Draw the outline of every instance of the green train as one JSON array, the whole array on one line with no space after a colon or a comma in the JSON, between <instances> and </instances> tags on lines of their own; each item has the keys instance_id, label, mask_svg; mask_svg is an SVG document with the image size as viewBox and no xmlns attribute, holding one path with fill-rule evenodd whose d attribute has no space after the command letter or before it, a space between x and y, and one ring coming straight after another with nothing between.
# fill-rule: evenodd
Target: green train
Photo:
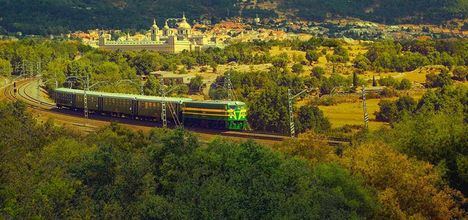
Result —
<instances>
[{"instance_id":1,"label":"green train","mask_svg":"<svg viewBox=\"0 0 468 220\"><path fill-rule=\"evenodd\" d=\"M87 91L86 94L88 110L91 113L97 113L104 114L116 117L123 117L132 118L138 120L148 120L157 122L161 122L162 106L163 100L166 104L166 117L168 122L181 122L186 126L233 130L244 130L247 126L247 108L245 103L238 101L195 101L188 98L162 97L100 92L92 91ZM84 110L84 91L80 90L64 88L58 88L54 90L54 97L56 104L59 109L64 108L75 110Z\"/></svg>"}]
</instances>

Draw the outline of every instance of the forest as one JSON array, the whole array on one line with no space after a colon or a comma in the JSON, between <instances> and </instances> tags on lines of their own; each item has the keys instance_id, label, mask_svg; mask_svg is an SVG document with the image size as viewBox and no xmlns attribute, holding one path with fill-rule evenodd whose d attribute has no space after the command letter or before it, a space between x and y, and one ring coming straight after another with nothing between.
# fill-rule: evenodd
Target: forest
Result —
<instances>
[{"instance_id":1,"label":"forest","mask_svg":"<svg viewBox=\"0 0 468 220\"><path fill-rule=\"evenodd\" d=\"M124 0L92 1L78 0L74 1L56 0L43 0L39 1L21 0L0 0L0 12L2 16L0 20L0 33L12 33L21 32L25 34L43 35L52 34L63 34L71 31L101 28L107 29L138 30L145 29L150 26L153 18L157 18L160 22L167 18L180 17L182 12L186 13L190 20L202 18L209 19L213 22L217 22L221 19L239 16L240 7L237 0L196 0L192 1L182 0ZM466 19L468 12L467 1L459 0L444 1L434 0L429 1L425 0L380 0L376 1L366 0L330 0L326 1L314 0L277 0L278 8L274 10L255 9L243 9L243 16L254 17L258 14L263 17L276 17L278 11L297 11L296 16L309 20L319 21L328 18L355 17L368 20L392 24L399 23L431 23L436 24L456 18Z\"/></svg>"},{"instance_id":2,"label":"forest","mask_svg":"<svg viewBox=\"0 0 468 220\"><path fill-rule=\"evenodd\" d=\"M449 114L442 111L421 113L413 117L403 117L391 127L372 132L360 128L358 132L340 131L348 134L352 141L352 145L334 146L328 145L324 135L310 130L298 137L273 146L263 146L252 141L234 142L220 138L207 142L201 142L197 136L181 129L169 130L155 128L149 133L135 132L115 123L89 134L85 134L54 125L54 121L38 122L21 102L2 103L0 105L0 216L7 218L33 218L37 219L66 218L132 218L155 219L208 218L268 218L347 219L351 218L368 219L400 219L413 218L462 219L466 217L466 198L459 190L466 192L468 158L466 150L467 132L465 118L461 113ZM438 91L433 95L444 96L444 92ZM460 106L459 102L453 101L450 106ZM463 109L466 117L466 99Z\"/></svg>"}]
</instances>

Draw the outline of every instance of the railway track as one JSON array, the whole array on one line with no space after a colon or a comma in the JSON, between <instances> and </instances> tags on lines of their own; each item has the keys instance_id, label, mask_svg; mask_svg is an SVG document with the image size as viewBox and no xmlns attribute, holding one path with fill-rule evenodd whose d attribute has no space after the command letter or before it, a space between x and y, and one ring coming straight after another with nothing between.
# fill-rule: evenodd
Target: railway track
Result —
<instances>
[{"instance_id":1,"label":"railway track","mask_svg":"<svg viewBox=\"0 0 468 220\"><path fill-rule=\"evenodd\" d=\"M34 89L38 89L32 83L35 79L25 79L16 82L17 92L15 93L12 85L7 86L2 90L3 98L11 101L20 100L26 103L29 107L35 111L63 121L73 126L87 127L87 131L90 132L112 121L117 122L138 130L147 130L144 128L150 129L157 126L155 122L139 121L123 118L115 118L107 116L97 115L90 115L90 119L83 119L82 113L80 112L69 110L58 110L53 103L46 102L35 97L28 92ZM192 132L199 134L203 138L212 138L216 136L221 136L236 139L250 139L255 140L261 143L270 144L278 144L290 137L270 134L262 134L249 132L227 131L219 131L207 129L191 128L187 128ZM329 144L336 145L348 143L347 141L329 139ZM41 93L46 93L45 91L41 90ZM86 120L85 124L82 120Z\"/></svg>"}]
</instances>

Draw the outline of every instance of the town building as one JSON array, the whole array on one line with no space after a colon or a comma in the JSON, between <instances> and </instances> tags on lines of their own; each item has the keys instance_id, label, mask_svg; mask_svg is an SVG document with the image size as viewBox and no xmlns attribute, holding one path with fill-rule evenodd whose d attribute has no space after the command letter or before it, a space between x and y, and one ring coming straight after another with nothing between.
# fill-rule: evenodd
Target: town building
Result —
<instances>
[{"instance_id":1,"label":"town building","mask_svg":"<svg viewBox=\"0 0 468 220\"><path fill-rule=\"evenodd\" d=\"M224 44L217 41L216 37L212 37L201 34L193 34L191 25L187 21L184 13L182 18L176 19L166 19L164 27L160 29L157 24L155 19L148 35L141 35L137 37L133 37L127 36L125 39L111 40L109 35L102 31L100 32L98 44L99 48L110 50L135 51L143 50L156 51L158 52L175 54L184 51L194 51L201 50L212 47L224 48ZM176 27L170 27L168 22L174 20L176 21Z\"/></svg>"}]
</instances>

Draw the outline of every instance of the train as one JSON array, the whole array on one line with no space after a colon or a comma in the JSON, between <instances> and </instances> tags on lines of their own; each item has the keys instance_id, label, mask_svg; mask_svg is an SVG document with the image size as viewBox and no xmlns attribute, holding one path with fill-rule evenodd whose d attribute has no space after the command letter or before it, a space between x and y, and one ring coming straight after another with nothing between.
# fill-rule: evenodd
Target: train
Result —
<instances>
[{"instance_id":1,"label":"train","mask_svg":"<svg viewBox=\"0 0 468 220\"><path fill-rule=\"evenodd\" d=\"M89 113L93 113L109 115L115 117L120 117L131 118L137 120L148 120L158 122L162 122L163 102L165 105L167 122L177 124L183 122L184 126L201 127L228 130L245 130L247 127L247 107L245 103L240 101L227 101L215 100L197 101L189 98L167 97L162 97L141 95L114 93L91 91L86 91L87 107ZM53 91L56 107L60 109L83 110L85 105L84 97L85 91L76 89L62 88L58 88Z\"/></svg>"}]
</instances>

